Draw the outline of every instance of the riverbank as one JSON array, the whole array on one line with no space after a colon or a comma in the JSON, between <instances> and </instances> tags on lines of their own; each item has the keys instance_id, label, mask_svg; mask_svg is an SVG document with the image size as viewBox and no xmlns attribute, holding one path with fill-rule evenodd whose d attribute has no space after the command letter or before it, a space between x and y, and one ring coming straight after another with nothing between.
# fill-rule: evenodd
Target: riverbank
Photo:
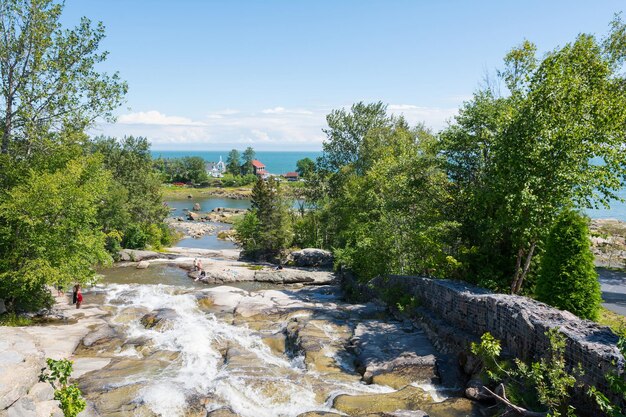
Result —
<instances>
[{"instance_id":1,"label":"riverbank","mask_svg":"<svg viewBox=\"0 0 626 417\"><path fill-rule=\"evenodd\" d=\"M50 324L24 327L0 327L0 417L18 416L29 417L63 417L62 413L53 397L54 393L52 387L47 383L39 382L40 371L46 367L46 358L63 359L71 357L79 346L87 341L90 334L95 334L106 324L105 319L107 312L101 309L99 304L90 301L94 297L88 297L80 310L70 303L70 294L55 298L54 308L49 312ZM85 359L75 360L72 378L78 378L84 374L105 366L109 362L95 358L89 360ZM93 416L88 410L81 415Z\"/></svg>"},{"instance_id":2,"label":"riverbank","mask_svg":"<svg viewBox=\"0 0 626 417\"><path fill-rule=\"evenodd\" d=\"M261 265L252 266L235 260L237 253L174 248L167 254L144 251L124 252L129 259L115 267L114 271L154 271L170 263L187 270L197 256L207 271L236 273L235 283L241 287L206 285L201 287L189 276L187 285L142 284L132 279L107 283L107 271L103 271L104 282L85 293L84 309L74 310L65 297L58 298L55 309L73 320L68 324L26 328L1 328L0 338L3 387L10 387L19 378L19 389L4 393L0 416L11 417L6 406L27 417L58 417L49 393L40 394L46 387L35 382L44 357L69 358L75 362L74 379L79 385L90 407L80 417L158 416L309 417L318 415L389 416L399 410L409 410L397 415L419 415L419 409L434 417L479 416L479 405L460 396L457 373L450 366L451 358L438 352L416 325L387 316L385 305L373 303L353 304L345 302L339 287L325 282L287 283L284 277L297 271L332 275L332 272L290 268L280 271ZM266 276L282 275L281 280L268 280L259 289L250 278L260 273ZM143 262L149 266L145 269L135 269Z\"/></svg>"}]
</instances>

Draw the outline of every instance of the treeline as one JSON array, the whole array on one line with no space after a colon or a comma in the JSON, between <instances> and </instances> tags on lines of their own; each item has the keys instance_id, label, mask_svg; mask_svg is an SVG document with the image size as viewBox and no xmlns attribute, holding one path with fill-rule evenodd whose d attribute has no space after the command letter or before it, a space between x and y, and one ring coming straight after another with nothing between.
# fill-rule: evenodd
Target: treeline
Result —
<instances>
[{"instance_id":1,"label":"treeline","mask_svg":"<svg viewBox=\"0 0 626 417\"><path fill-rule=\"evenodd\" d=\"M60 285L67 288L74 282L89 282L96 278L94 267L109 263L120 247L158 247L169 242L169 232L162 222L168 211L161 201L158 175L153 169L147 139L129 137L119 140L103 137L89 139L85 132L99 118L110 119L112 111L122 103L128 86L115 74L111 75L95 70L107 55L98 49L104 34L102 24L95 25L83 18L77 27L61 31L59 22L62 6L49 1L18 1L0 2L4 34L0 40L0 55L2 103L0 110L0 297L10 311L37 309L52 303L47 285Z\"/></svg>"},{"instance_id":2,"label":"treeline","mask_svg":"<svg viewBox=\"0 0 626 417\"><path fill-rule=\"evenodd\" d=\"M238 150L234 149L229 152L225 165L225 171L222 177L218 178L212 178L207 171L206 166L206 162L202 157L192 156L177 158L158 158L154 160L153 166L161 175L161 180L166 183L178 183L176 182L201 186L208 186L215 183L222 186L228 187L249 185L256 181L256 177L253 170L252 163L255 157L255 150L251 147L249 147L241 154Z\"/></svg>"},{"instance_id":3,"label":"treeline","mask_svg":"<svg viewBox=\"0 0 626 417\"><path fill-rule=\"evenodd\" d=\"M459 113L440 134L434 134L422 125L410 126L404 118L390 115L383 103L357 103L350 109L335 110L328 115L322 154L304 187L308 209L288 219L283 215L270 216L262 212L263 205L256 204L241 227L245 249L262 247L261 241L271 242L277 230L285 230L282 249L290 246L327 248L334 251L337 265L351 269L362 281L384 274L413 274L461 279L497 291L532 295L586 318L595 318L601 297L587 242L580 240L581 233L588 235L587 225L578 210L602 204L607 207L626 175L626 80L621 70L626 57L626 29L618 16L604 39L582 34L566 45L538 58L535 45L526 42L508 52L498 76L461 106ZM281 213L281 203L271 209ZM502 94L497 87L502 82Z\"/></svg>"}]
</instances>

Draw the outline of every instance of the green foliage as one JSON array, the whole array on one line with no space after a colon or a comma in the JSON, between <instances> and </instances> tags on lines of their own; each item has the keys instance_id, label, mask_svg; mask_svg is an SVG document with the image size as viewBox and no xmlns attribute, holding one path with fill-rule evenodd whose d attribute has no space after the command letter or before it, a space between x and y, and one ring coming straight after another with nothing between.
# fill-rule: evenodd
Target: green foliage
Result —
<instances>
[{"instance_id":1,"label":"green foliage","mask_svg":"<svg viewBox=\"0 0 626 417\"><path fill-rule=\"evenodd\" d=\"M297 161L296 166L297 167L296 171L301 178L308 179L312 175L316 168L315 163L312 159L307 157Z\"/></svg>"},{"instance_id":2,"label":"green foliage","mask_svg":"<svg viewBox=\"0 0 626 417\"><path fill-rule=\"evenodd\" d=\"M196 156L192 157L188 157L163 159L159 158L153 162L154 169L161 173L163 181L171 183L176 182L180 182L190 184L199 184L206 183L209 179L206 169L206 163L204 159Z\"/></svg>"},{"instance_id":3,"label":"green foliage","mask_svg":"<svg viewBox=\"0 0 626 417\"><path fill-rule=\"evenodd\" d=\"M597 319L601 300L600 286L594 263L594 257L590 249L588 220L578 213L572 210L565 210L557 218L549 234L541 260L540 269L535 291L537 299L560 309L567 310L583 318L593 320Z\"/></svg>"},{"instance_id":4,"label":"green foliage","mask_svg":"<svg viewBox=\"0 0 626 417\"><path fill-rule=\"evenodd\" d=\"M250 175L254 175L254 172L252 162L255 158L255 152L252 147L248 147L243 153L243 164L241 170L242 175L246 176Z\"/></svg>"},{"instance_id":5,"label":"green foliage","mask_svg":"<svg viewBox=\"0 0 626 417\"><path fill-rule=\"evenodd\" d=\"M512 403L529 410L544 411L550 416L556 417L563 416L574 416L575 409L569 404L572 389L579 385L578 378L583 375L580 366L569 373L564 357L565 347L565 336L556 329L552 329L545 333L549 341L549 347L547 351L539 361L528 364L516 358L513 366L499 360L501 349L500 342L488 333L484 333L479 344L471 343L471 352L482 360L484 370L491 381L497 384L503 383Z\"/></svg>"},{"instance_id":6,"label":"green foliage","mask_svg":"<svg viewBox=\"0 0 626 417\"><path fill-rule=\"evenodd\" d=\"M505 67L499 74L506 84L510 94L502 96L487 88L475 94L472 100L464 104L454 122L442 132L441 137L454 199L453 218L461 224L460 259L465 266L464 278L502 291L508 289L514 293L520 292L527 278L531 287L536 265L534 255L541 252L541 246L555 218L562 208L572 204L578 207L608 206L626 173L626 155L623 151L623 127L626 121L626 85L616 58L617 45L625 25L618 21L613 24L607 42L601 43L592 36L583 34L561 48L551 51L541 60L535 57L536 47L527 41L505 56Z\"/></svg>"},{"instance_id":7,"label":"green foliage","mask_svg":"<svg viewBox=\"0 0 626 417\"><path fill-rule=\"evenodd\" d=\"M111 179L110 173L103 168L99 157L89 157L69 161L64 167L50 172L29 170L20 184L12 187L0 201L0 293L12 310L34 309L49 305L51 298L45 286L59 283L66 286L73 282L86 282L94 277L93 265L110 263L110 258L105 249L106 236L99 228L97 214Z\"/></svg>"},{"instance_id":8,"label":"green foliage","mask_svg":"<svg viewBox=\"0 0 626 417\"><path fill-rule=\"evenodd\" d=\"M253 174L241 175L233 175L227 172L221 179L222 186L227 187L240 187L252 184L257 181L257 176Z\"/></svg>"},{"instance_id":9,"label":"green foliage","mask_svg":"<svg viewBox=\"0 0 626 417\"><path fill-rule=\"evenodd\" d=\"M2 138L0 153L25 156L48 150L45 138L50 132L76 131L81 132L92 125L98 117L112 120L112 111L122 103L127 87L117 74L109 75L95 70L106 59L107 53L99 51L100 43L104 37L104 26L100 23L93 25L89 19L83 17L75 28L63 29L60 22L63 5L49 0L4 0L0 4L0 55L2 104L0 114Z\"/></svg>"},{"instance_id":10,"label":"green foliage","mask_svg":"<svg viewBox=\"0 0 626 417\"><path fill-rule=\"evenodd\" d=\"M65 417L75 417L86 408L86 403L82 396L82 392L76 384L69 384L68 380L71 375L73 366L73 362L66 359L56 360L48 358L47 363L48 371L44 368L39 378L41 382L49 382L54 389L54 399L60 402L60 407L63 412Z\"/></svg>"},{"instance_id":11,"label":"green foliage","mask_svg":"<svg viewBox=\"0 0 626 417\"><path fill-rule=\"evenodd\" d=\"M13 312L8 312L0 315L0 326L17 327L27 326L32 325L33 321L30 317L22 316L18 315Z\"/></svg>"},{"instance_id":12,"label":"green foliage","mask_svg":"<svg viewBox=\"0 0 626 417\"><path fill-rule=\"evenodd\" d=\"M381 103L366 105L358 103L349 112L342 110L333 112L328 118L329 127L319 170L314 172L306 183L305 197L312 212L305 212L296 222L296 244L311 243L333 250L338 263L351 268L361 280L390 273L440 275L450 275L458 266L455 260L447 251L453 238L455 224L446 220L444 214L449 201L447 190L448 182L432 134L421 125L414 128L409 127L404 119L388 116Z\"/></svg>"},{"instance_id":13,"label":"green foliage","mask_svg":"<svg viewBox=\"0 0 626 417\"><path fill-rule=\"evenodd\" d=\"M246 255L253 258L276 257L291 244L293 237L291 229L291 221L288 202L280 192L279 183L272 178L266 181L259 178L252 189L252 208L243 218L235 223L236 233Z\"/></svg>"},{"instance_id":14,"label":"green foliage","mask_svg":"<svg viewBox=\"0 0 626 417\"><path fill-rule=\"evenodd\" d=\"M230 174L234 176L241 175L240 154L238 150L232 149L229 154L226 161L226 171Z\"/></svg>"},{"instance_id":15,"label":"green foliage","mask_svg":"<svg viewBox=\"0 0 626 417\"><path fill-rule=\"evenodd\" d=\"M588 393L596 402L601 410L607 415L611 417L622 417L626 416L626 409L619 404L613 402L603 393L593 386L588 388ZM626 402L626 380L624 379L623 370L621 374L615 371L614 371L606 375L606 377L610 390L624 405ZM623 334L621 334L617 343L617 347L623 360L626 356L626 338Z\"/></svg>"}]
</instances>

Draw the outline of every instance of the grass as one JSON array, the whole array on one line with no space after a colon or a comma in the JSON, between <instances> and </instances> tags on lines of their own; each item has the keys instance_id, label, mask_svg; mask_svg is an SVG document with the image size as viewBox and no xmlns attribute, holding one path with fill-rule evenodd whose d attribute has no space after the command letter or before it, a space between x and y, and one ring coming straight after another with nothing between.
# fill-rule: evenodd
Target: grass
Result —
<instances>
[{"instance_id":1,"label":"grass","mask_svg":"<svg viewBox=\"0 0 626 417\"><path fill-rule=\"evenodd\" d=\"M598 321L599 324L607 326L611 328L615 334L620 335L626 336L626 317L611 311L601 306Z\"/></svg>"},{"instance_id":2,"label":"grass","mask_svg":"<svg viewBox=\"0 0 626 417\"><path fill-rule=\"evenodd\" d=\"M261 270L264 268L262 265L251 265L249 264L245 266L248 268L248 269L256 271Z\"/></svg>"},{"instance_id":3,"label":"grass","mask_svg":"<svg viewBox=\"0 0 626 417\"><path fill-rule=\"evenodd\" d=\"M164 184L160 187L164 198L185 198L189 195L197 196L201 195L229 193L236 193L244 195L248 195L251 191L251 186L235 187L205 187L195 188L191 187L175 186L167 184Z\"/></svg>"},{"instance_id":4,"label":"grass","mask_svg":"<svg viewBox=\"0 0 626 417\"><path fill-rule=\"evenodd\" d=\"M5 313L0 316L0 326L17 327L33 325L33 319L26 317L17 315L14 313Z\"/></svg>"}]
</instances>

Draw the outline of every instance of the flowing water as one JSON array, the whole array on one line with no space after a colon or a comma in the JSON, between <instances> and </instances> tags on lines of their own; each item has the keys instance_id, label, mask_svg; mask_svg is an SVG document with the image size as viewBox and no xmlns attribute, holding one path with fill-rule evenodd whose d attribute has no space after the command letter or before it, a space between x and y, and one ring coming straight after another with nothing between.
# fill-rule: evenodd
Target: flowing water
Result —
<instances>
[{"instance_id":1,"label":"flowing water","mask_svg":"<svg viewBox=\"0 0 626 417\"><path fill-rule=\"evenodd\" d=\"M297 289L254 283L240 283L237 288L200 285L187 278L184 272L173 266L154 265L145 270L118 267L104 271L105 279L93 292L101 294L102 307L110 312L108 329L97 329L92 341L77 350L76 359L85 361L110 360L104 368L82 375L79 383L88 400L101 416L131 415L136 416L205 416L207 412L227 407L241 417L262 417L295 416L311 410L331 411L336 395L387 393L396 391L388 386L363 383L354 366L354 356L345 348L359 322L380 320L382 310L374 305L354 305L341 302L337 288L329 286ZM433 404L446 398L429 383L419 385L428 391Z\"/></svg>"}]
</instances>

